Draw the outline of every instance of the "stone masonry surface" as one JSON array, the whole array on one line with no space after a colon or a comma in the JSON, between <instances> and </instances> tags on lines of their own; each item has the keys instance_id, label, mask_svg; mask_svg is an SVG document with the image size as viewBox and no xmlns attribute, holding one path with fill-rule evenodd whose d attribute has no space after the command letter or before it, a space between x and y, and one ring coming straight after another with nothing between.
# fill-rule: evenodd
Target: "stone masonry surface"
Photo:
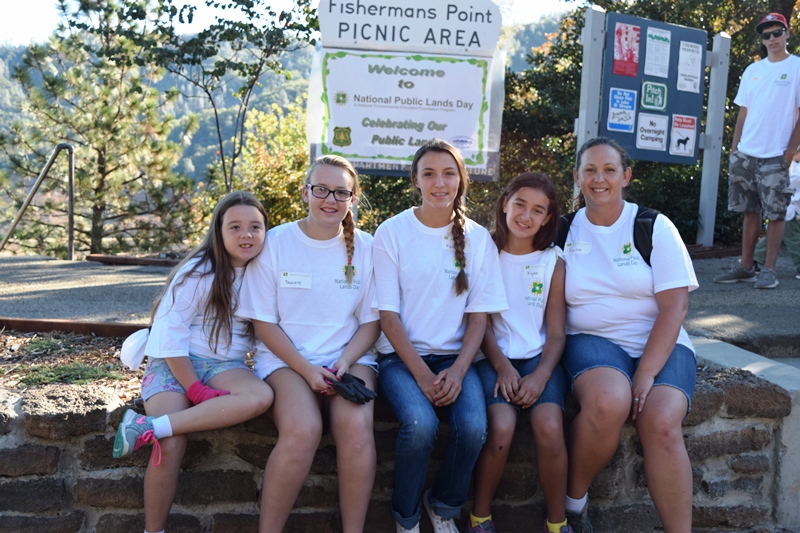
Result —
<instances>
[{"instance_id":1,"label":"stone masonry surface","mask_svg":"<svg viewBox=\"0 0 800 533\"><path fill-rule=\"evenodd\" d=\"M16 392L0 389L0 532L139 533L143 530L143 471L150 457L150 447L118 460L110 458L114 432L125 408L118 397L101 388L86 386L59 386ZM779 522L782 463L785 459L781 431L792 414L793 397L783 388L746 370L709 365L700 359L694 407L684 424L685 439L693 467L694 530L773 533L793 531L793 526ZM257 531L258 501L264 465L278 434L267 415L226 430L191 435L168 528L171 533L205 532L224 533ZM648 494L643 469L642 449L630 423L624 430L618 452L590 489L590 515L597 532L659 532L660 522ZM543 518L543 503L535 466L535 451L527 422L521 419L502 481L492 509L499 530L509 533L536 530ZM326 432L310 473L285 530L289 532L333 533L340 531L337 497L335 449L331 437ZM393 453L397 424L388 406L378 399L375 414L375 435L378 452L378 470L366 530L370 532L389 532L395 530L389 508L393 475ZM430 473L442 456L448 428L443 423L431 463ZM422 517L422 532L430 533L430 523Z\"/></svg>"}]
</instances>

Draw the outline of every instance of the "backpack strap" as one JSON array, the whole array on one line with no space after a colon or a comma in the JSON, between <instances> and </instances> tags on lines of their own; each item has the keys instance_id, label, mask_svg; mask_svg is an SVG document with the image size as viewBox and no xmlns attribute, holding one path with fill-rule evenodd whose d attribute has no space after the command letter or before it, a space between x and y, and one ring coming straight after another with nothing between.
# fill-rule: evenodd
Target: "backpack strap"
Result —
<instances>
[{"instance_id":1,"label":"backpack strap","mask_svg":"<svg viewBox=\"0 0 800 533\"><path fill-rule=\"evenodd\" d=\"M576 212L562 215L559 220L558 231L555 244L560 247L563 251L565 245L569 230L571 224L575 216Z\"/></svg>"},{"instance_id":2,"label":"backpack strap","mask_svg":"<svg viewBox=\"0 0 800 533\"><path fill-rule=\"evenodd\" d=\"M658 210L641 206L638 206L633 232L634 241L634 245L648 266L651 266L650 261L652 249L652 238L654 221L660 212Z\"/></svg>"}]
</instances>

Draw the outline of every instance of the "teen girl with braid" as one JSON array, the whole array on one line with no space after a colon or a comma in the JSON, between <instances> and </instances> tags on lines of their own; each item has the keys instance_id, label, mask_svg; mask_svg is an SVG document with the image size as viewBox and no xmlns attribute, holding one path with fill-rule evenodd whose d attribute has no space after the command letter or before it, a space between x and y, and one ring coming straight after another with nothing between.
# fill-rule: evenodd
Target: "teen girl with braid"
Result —
<instances>
[{"instance_id":1,"label":"teen girl with braid","mask_svg":"<svg viewBox=\"0 0 800 533\"><path fill-rule=\"evenodd\" d=\"M377 230L373 246L377 299L382 328L388 341L379 343L379 382L384 395L401 424L395 450L395 485L391 504L397 532L418 531L422 507L426 510L436 533L458 533L454 521L466 500L472 470L486 436L486 411L480 379L472 364L486 330L487 314L506 310L506 300L500 275L497 250L488 231L465 216L465 199L468 177L462 156L456 148L442 140L434 140L419 148L412 162L411 182L422 198L421 204L385 221ZM448 418L450 435L444 459L431 487L423 493L428 461L439 427L436 407Z\"/></svg>"},{"instance_id":2,"label":"teen girl with braid","mask_svg":"<svg viewBox=\"0 0 800 533\"><path fill-rule=\"evenodd\" d=\"M371 235L356 229L351 209L360 192L357 173L347 160L334 156L325 156L316 160L308 172L302 194L303 201L308 204L308 215L301 220L279 226L268 233L263 253L251 265L244 279L239 314L253 320L257 336L267 347L258 351L254 371L274 389L275 401L271 411L279 436L265 467L260 510L260 533L281 532L310 469L322 435L323 413L329 415L331 432L336 445L340 505L344 533L363 531L375 474L376 456L373 428L373 403L357 404L336 395L329 382L349 373L359 377L373 390L376 385L376 362L372 348L379 336L379 315L372 305L374 292Z\"/></svg>"}]
</instances>

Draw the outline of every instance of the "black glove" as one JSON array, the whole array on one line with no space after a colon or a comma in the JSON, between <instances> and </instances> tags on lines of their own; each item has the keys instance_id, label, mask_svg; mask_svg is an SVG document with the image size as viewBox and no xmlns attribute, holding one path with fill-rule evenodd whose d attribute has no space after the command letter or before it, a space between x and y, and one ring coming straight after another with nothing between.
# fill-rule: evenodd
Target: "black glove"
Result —
<instances>
[{"instance_id":1,"label":"black glove","mask_svg":"<svg viewBox=\"0 0 800 533\"><path fill-rule=\"evenodd\" d=\"M349 401L360 404L364 404L376 398L377 394L366 386L364 381L358 377L348 373L344 373L341 378L341 381L337 380L326 380L340 396ZM333 370L327 369L333 373Z\"/></svg>"}]
</instances>

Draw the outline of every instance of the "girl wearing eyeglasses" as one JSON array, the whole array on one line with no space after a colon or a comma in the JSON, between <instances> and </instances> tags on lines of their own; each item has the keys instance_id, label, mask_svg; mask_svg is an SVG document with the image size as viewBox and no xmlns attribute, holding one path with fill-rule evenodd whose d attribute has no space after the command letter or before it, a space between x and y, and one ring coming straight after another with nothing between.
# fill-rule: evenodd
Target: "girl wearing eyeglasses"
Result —
<instances>
[{"instance_id":1,"label":"girl wearing eyeglasses","mask_svg":"<svg viewBox=\"0 0 800 533\"><path fill-rule=\"evenodd\" d=\"M487 434L486 412L481 381L472 363L486 331L487 313L505 310L507 305L499 269L497 249L488 231L465 216L465 205L468 177L461 153L446 141L434 140L419 148L412 162L411 182L421 197L421 204L386 220L376 231L374 244L376 291L382 329L389 343L380 342L380 384L384 395L401 424L395 450L395 483L391 506L398 533L418 531L423 506L430 519L435 533L459 533L454 523L466 501L472 470ZM449 423L449 438L444 458L431 487L423 492L429 457L439 429L438 413L445 415Z\"/></svg>"},{"instance_id":2,"label":"girl wearing eyeglasses","mask_svg":"<svg viewBox=\"0 0 800 533\"><path fill-rule=\"evenodd\" d=\"M340 505L344 533L359 532L363 529L375 475L376 455L373 433L373 403L353 403L336 394L329 383L349 373L359 377L374 391L376 383L376 362L372 348L379 335L379 315L371 306L374 288L371 246L372 236L356 229L351 208L358 199L359 185L357 173L347 160L334 156L325 156L316 160L308 172L302 194L303 201L308 204L308 215L301 220L281 225L268 232L264 250L245 277L238 314L253 320L256 333L267 349L257 353L254 371L274 389L275 399L271 413L279 435L265 467L260 508L260 533L281 532L309 471L322 435L323 413L329 417L332 436L336 445Z\"/></svg>"}]
</instances>

